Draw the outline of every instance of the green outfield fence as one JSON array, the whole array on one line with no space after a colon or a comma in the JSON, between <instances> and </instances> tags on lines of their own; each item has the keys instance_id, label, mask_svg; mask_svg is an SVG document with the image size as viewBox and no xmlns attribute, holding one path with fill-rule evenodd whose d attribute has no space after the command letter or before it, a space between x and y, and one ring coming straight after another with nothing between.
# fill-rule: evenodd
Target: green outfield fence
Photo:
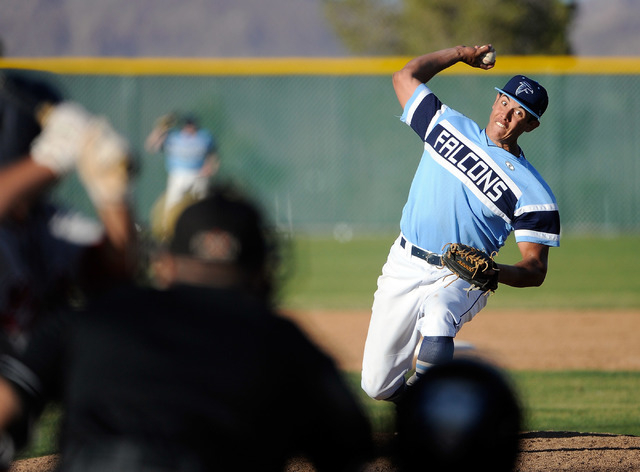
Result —
<instances>
[{"instance_id":1,"label":"green outfield fence","mask_svg":"<svg viewBox=\"0 0 640 472\"><path fill-rule=\"evenodd\" d=\"M222 163L219 178L230 178L250 189L278 224L291 230L316 234L336 232L347 235L397 230L400 213L422 148L419 139L398 118L401 112L391 85L391 74L410 59L401 57L377 57L373 58L185 59L56 58L0 59L1 69L27 69L29 74L46 74L71 98L81 101L90 110L110 117L116 128L130 139L139 165L135 191L136 209L141 222L148 223L151 206L164 189L166 175L162 156L146 154L142 143L159 115L172 111L194 113L217 136ZM430 86L445 102L484 125L496 94L493 86L502 86L515 73L523 73L540 81L549 90L550 104L539 128L521 139L527 156L553 188L559 203L565 233L627 233L640 231L640 59L553 57L501 57L492 71L481 71L459 64L433 79ZM79 184L73 177L57 191L57 196L70 201L83 210L92 211Z\"/></svg>"}]
</instances>

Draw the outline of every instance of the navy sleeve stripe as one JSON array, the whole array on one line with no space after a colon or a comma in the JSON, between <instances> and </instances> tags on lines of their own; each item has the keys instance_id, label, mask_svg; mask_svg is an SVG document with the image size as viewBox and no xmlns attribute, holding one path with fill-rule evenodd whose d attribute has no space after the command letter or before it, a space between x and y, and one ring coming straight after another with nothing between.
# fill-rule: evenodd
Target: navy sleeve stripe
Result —
<instances>
[{"instance_id":1,"label":"navy sleeve stripe","mask_svg":"<svg viewBox=\"0 0 640 472\"><path fill-rule=\"evenodd\" d=\"M523 213L516 218L513 225L515 230L530 230L540 232L548 233L556 235L560 235L560 221L558 211L538 211Z\"/></svg>"},{"instance_id":2,"label":"navy sleeve stripe","mask_svg":"<svg viewBox=\"0 0 640 472\"><path fill-rule=\"evenodd\" d=\"M414 131L420 136L423 141L426 139L426 132L434 116L441 109L442 104L438 98L433 93L429 93L418 105L413 111L409 124Z\"/></svg>"}]
</instances>

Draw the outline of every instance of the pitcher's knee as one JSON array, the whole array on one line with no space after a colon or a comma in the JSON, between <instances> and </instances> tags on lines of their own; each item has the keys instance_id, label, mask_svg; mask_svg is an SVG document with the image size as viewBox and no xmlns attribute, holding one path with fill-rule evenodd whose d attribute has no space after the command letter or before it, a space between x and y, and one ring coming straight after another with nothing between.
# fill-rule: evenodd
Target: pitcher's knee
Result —
<instances>
[{"instance_id":1,"label":"pitcher's knee","mask_svg":"<svg viewBox=\"0 0 640 472\"><path fill-rule=\"evenodd\" d=\"M403 377L392 382L388 382L387 380L377 379L371 376L367 376L363 371L361 382L361 387L366 394L371 398L375 400L387 400L395 395L398 389L404 386L404 379Z\"/></svg>"}]
</instances>

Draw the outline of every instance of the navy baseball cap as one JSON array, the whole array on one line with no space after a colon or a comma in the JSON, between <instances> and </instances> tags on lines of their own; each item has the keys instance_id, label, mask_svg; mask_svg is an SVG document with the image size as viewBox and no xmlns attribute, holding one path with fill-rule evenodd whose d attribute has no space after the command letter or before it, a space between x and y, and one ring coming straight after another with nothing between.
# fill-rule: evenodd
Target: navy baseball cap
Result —
<instances>
[{"instance_id":1,"label":"navy baseball cap","mask_svg":"<svg viewBox=\"0 0 640 472\"><path fill-rule=\"evenodd\" d=\"M495 87L497 91L508 96L517 102L527 111L532 114L538 121L545 111L548 105L548 95L546 89L537 82L523 75L518 75L511 78L502 89Z\"/></svg>"}]
</instances>

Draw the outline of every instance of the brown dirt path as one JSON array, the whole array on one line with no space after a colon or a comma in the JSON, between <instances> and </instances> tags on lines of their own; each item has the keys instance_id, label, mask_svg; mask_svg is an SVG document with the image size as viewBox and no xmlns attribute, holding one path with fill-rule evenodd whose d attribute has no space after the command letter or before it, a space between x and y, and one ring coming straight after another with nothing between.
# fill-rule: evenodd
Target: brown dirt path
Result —
<instances>
[{"instance_id":1,"label":"brown dirt path","mask_svg":"<svg viewBox=\"0 0 640 472\"><path fill-rule=\"evenodd\" d=\"M478 354L490 359L503 368L540 370L581 369L608 370L640 370L640 343L637 336L640 331L640 311L613 311L609 312L589 311L500 311L486 308L471 322L464 325L455 341L472 344ZM316 342L336 359L342 369L360 371L363 350L370 314L363 311L328 312L311 311L303 313L288 313Z\"/></svg>"},{"instance_id":2,"label":"brown dirt path","mask_svg":"<svg viewBox=\"0 0 640 472\"><path fill-rule=\"evenodd\" d=\"M640 331L640 311L583 312L569 311L500 311L485 309L470 323L464 326L457 338L459 346L471 344L477 354L506 369L556 370L567 369L618 370L640 371L640 343L637 335ZM517 472L569 471L576 472L623 472L640 471L640 437L577 432L535 431L523 434ZM369 318L369 312L311 312L287 314L296 322L327 352L334 357L341 369L359 371ZM55 455L16 462L10 472L51 472L55 465ZM394 472L393 466L385 459L381 458L367 467L367 472ZM312 468L303 462L293 462L286 472L313 472Z\"/></svg>"}]
</instances>

